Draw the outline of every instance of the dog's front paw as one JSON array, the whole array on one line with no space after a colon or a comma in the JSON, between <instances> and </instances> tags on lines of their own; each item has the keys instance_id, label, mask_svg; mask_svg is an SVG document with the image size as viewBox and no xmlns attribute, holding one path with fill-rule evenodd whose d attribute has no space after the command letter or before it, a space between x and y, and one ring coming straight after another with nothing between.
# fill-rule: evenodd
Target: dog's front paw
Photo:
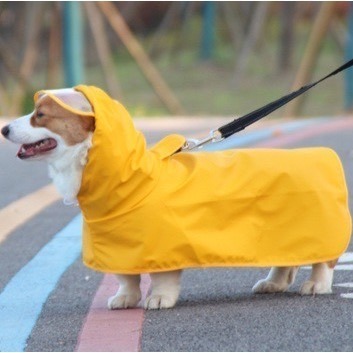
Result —
<instances>
[{"instance_id":1,"label":"dog's front paw","mask_svg":"<svg viewBox=\"0 0 353 353\"><path fill-rule=\"evenodd\" d=\"M288 286L284 286L274 282L264 279L259 281L253 286L252 290L254 294L255 293L261 294L265 293L273 293L282 292L286 291Z\"/></svg>"},{"instance_id":2,"label":"dog's front paw","mask_svg":"<svg viewBox=\"0 0 353 353\"><path fill-rule=\"evenodd\" d=\"M329 285L323 282L317 282L309 280L305 282L304 282L300 289L300 294L302 295L306 295L325 294L331 294L332 290L331 285Z\"/></svg>"},{"instance_id":3,"label":"dog's front paw","mask_svg":"<svg viewBox=\"0 0 353 353\"><path fill-rule=\"evenodd\" d=\"M137 306L141 298L138 294L131 295L120 294L113 296L108 299L108 303L107 305L110 310L118 309L122 309L133 308Z\"/></svg>"},{"instance_id":4,"label":"dog's front paw","mask_svg":"<svg viewBox=\"0 0 353 353\"><path fill-rule=\"evenodd\" d=\"M151 310L158 309L166 309L174 307L175 304L177 299L173 298L169 296L161 295L150 295L150 296L146 298L144 305L145 309Z\"/></svg>"}]
</instances>

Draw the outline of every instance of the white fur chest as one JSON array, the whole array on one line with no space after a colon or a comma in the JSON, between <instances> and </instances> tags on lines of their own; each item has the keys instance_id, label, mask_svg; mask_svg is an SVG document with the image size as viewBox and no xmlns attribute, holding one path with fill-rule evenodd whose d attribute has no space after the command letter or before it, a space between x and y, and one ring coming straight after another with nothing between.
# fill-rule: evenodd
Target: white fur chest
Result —
<instances>
[{"instance_id":1,"label":"white fur chest","mask_svg":"<svg viewBox=\"0 0 353 353\"><path fill-rule=\"evenodd\" d=\"M77 195L80 189L83 169L87 162L87 157L88 151L91 146L91 137L79 144L68 148L66 146L64 151L58 151L59 158L51 158L48 165L49 176L53 181L54 184L64 199L64 203L69 205L73 204L77 204Z\"/></svg>"}]
</instances>

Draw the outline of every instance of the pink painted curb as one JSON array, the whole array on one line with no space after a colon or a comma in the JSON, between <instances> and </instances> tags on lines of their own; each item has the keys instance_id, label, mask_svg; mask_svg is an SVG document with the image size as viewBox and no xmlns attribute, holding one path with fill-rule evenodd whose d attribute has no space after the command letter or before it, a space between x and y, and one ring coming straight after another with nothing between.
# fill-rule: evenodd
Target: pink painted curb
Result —
<instances>
[{"instance_id":1,"label":"pink painted curb","mask_svg":"<svg viewBox=\"0 0 353 353\"><path fill-rule=\"evenodd\" d=\"M144 314L144 310L141 308L122 310L107 310L107 299L116 293L118 286L117 281L113 275L105 275L99 288L95 296L79 337L75 352L135 352L139 351L141 333ZM142 275L141 288L144 299L146 295L149 287L150 281L148 276Z\"/></svg>"}]
</instances>

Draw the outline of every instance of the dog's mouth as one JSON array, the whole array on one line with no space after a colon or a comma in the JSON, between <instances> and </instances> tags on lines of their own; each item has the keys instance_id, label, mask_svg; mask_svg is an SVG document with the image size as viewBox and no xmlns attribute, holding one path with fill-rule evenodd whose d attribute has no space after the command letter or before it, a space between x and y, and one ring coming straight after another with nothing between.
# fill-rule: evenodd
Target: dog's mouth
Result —
<instances>
[{"instance_id":1,"label":"dog's mouth","mask_svg":"<svg viewBox=\"0 0 353 353\"><path fill-rule=\"evenodd\" d=\"M25 159L34 157L50 151L56 148L57 147L57 143L55 139L51 138L45 138L47 139L40 140L34 143L27 144L23 144L17 154L17 156L21 159Z\"/></svg>"}]
</instances>

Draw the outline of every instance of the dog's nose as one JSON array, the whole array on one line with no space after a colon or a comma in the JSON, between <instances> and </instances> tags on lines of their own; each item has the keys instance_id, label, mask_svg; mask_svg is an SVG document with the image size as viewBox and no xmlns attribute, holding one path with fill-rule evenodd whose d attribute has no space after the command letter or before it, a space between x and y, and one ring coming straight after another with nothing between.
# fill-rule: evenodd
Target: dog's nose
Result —
<instances>
[{"instance_id":1,"label":"dog's nose","mask_svg":"<svg viewBox=\"0 0 353 353\"><path fill-rule=\"evenodd\" d=\"M1 130L1 132L4 137L7 137L10 131L9 125L4 126Z\"/></svg>"}]
</instances>

